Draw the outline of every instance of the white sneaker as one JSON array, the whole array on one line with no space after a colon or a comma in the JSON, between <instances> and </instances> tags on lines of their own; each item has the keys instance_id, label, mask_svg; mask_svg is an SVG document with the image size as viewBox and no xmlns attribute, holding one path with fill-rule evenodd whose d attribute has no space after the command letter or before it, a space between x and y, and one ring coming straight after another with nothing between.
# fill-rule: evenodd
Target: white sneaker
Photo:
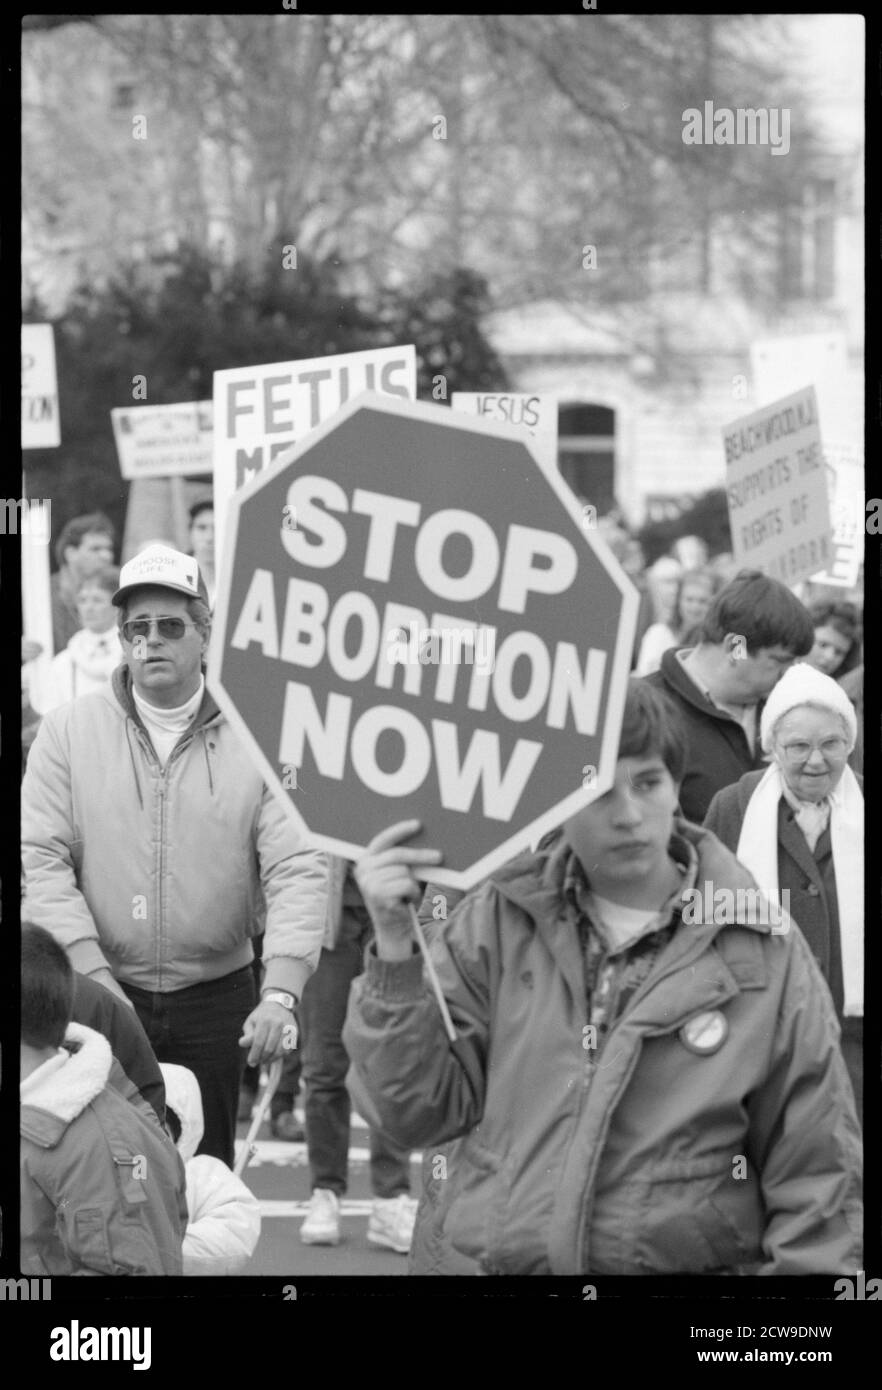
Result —
<instances>
[{"instance_id":1,"label":"white sneaker","mask_svg":"<svg viewBox=\"0 0 882 1390\"><path fill-rule=\"evenodd\" d=\"M317 1188L312 1193L308 1212L301 1226L300 1235L301 1242L306 1244L337 1245L340 1240L340 1200L332 1190Z\"/></svg>"},{"instance_id":2,"label":"white sneaker","mask_svg":"<svg viewBox=\"0 0 882 1390\"><path fill-rule=\"evenodd\" d=\"M407 1194L402 1194L392 1199L374 1198L368 1226L367 1238L369 1244L390 1249L406 1255L410 1250L418 1202Z\"/></svg>"}]
</instances>

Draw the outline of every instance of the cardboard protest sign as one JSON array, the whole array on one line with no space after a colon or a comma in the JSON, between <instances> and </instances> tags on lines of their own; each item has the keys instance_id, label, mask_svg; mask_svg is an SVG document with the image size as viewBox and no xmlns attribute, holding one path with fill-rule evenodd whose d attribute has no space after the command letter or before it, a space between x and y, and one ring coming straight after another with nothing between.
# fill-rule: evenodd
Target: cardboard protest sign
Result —
<instances>
[{"instance_id":1,"label":"cardboard protest sign","mask_svg":"<svg viewBox=\"0 0 882 1390\"><path fill-rule=\"evenodd\" d=\"M411 345L254 366L225 369L214 373L214 449L213 494L215 506L215 555L222 556L227 507L232 494L352 398L368 389L408 400L416 397L416 349Z\"/></svg>"},{"instance_id":2,"label":"cardboard protest sign","mask_svg":"<svg viewBox=\"0 0 882 1390\"><path fill-rule=\"evenodd\" d=\"M824 446L832 524L832 559L829 569L812 576L813 582L840 587L853 588L858 584L860 567L863 560L865 528L865 479L862 450L854 446L827 441Z\"/></svg>"},{"instance_id":3,"label":"cardboard protest sign","mask_svg":"<svg viewBox=\"0 0 882 1390\"><path fill-rule=\"evenodd\" d=\"M832 555L830 510L815 391L811 386L725 426L723 436L726 465L726 485L734 558L741 566L755 568L791 586L828 566Z\"/></svg>"},{"instance_id":4,"label":"cardboard protest sign","mask_svg":"<svg viewBox=\"0 0 882 1390\"><path fill-rule=\"evenodd\" d=\"M488 421L522 426L530 433L532 440L532 451L543 465L552 469L557 469L558 441L558 404L555 398L545 395L516 393L454 392L451 396L451 408L478 416Z\"/></svg>"},{"instance_id":5,"label":"cardboard protest sign","mask_svg":"<svg viewBox=\"0 0 882 1390\"><path fill-rule=\"evenodd\" d=\"M446 409L367 393L341 409L273 468L233 495L220 580L208 678L211 691L254 755L267 782L318 844L348 858L355 858L377 832L396 821L417 816L424 828L413 841L443 849L445 862L432 878L465 888L612 785L639 596L596 531L583 528L581 506L562 480L539 467L522 432Z\"/></svg>"},{"instance_id":6,"label":"cardboard protest sign","mask_svg":"<svg viewBox=\"0 0 882 1390\"><path fill-rule=\"evenodd\" d=\"M21 327L21 449L55 447L60 446L60 424L53 328L49 324L31 325Z\"/></svg>"},{"instance_id":7,"label":"cardboard protest sign","mask_svg":"<svg viewBox=\"0 0 882 1390\"><path fill-rule=\"evenodd\" d=\"M751 344L750 357L755 401L758 406L765 406L813 384L816 392L820 424L825 438L850 438L852 431L857 439L863 412L857 410L849 388L847 345L845 335L839 331L817 334L797 334L774 339L759 340Z\"/></svg>"},{"instance_id":8,"label":"cardboard protest sign","mask_svg":"<svg viewBox=\"0 0 882 1390\"><path fill-rule=\"evenodd\" d=\"M33 708L41 713L53 650L49 553L51 505L48 499L27 499L24 476L19 507L21 547L22 622L24 637L41 644L41 655L27 663L24 674ZM61 444L59 407L53 327L47 324L21 326L21 449L57 447Z\"/></svg>"},{"instance_id":9,"label":"cardboard protest sign","mask_svg":"<svg viewBox=\"0 0 882 1390\"><path fill-rule=\"evenodd\" d=\"M122 477L129 479L184 476L211 473L213 468L212 429L213 406L211 401L113 408L111 418Z\"/></svg>"},{"instance_id":10,"label":"cardboard protest sign","mask_svg":"<svg viewBox=\"0 0 882 1390\"><path fill-rule=\"evenodd\" d=\"M42 650L39 655L25 664L22 669L23 684L27 686L30 702L35 712L44 713L49 684L50 670L54 650L49 553L51 534L51 499L27 498L26 483L23 475L20 512L22 631L24 637L39 644Z\"/></svg>"}]
</instances>

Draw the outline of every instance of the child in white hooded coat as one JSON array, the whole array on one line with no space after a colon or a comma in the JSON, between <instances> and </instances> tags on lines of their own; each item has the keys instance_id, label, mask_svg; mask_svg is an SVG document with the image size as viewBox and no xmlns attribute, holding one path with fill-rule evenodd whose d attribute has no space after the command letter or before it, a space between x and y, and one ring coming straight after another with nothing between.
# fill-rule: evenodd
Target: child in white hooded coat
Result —
<instances>
[{"instance_id":1,"label":"child in white hooded coat","mask_svg":"<svg viewBox=\"0 0 882 1390\"><path fill-rule=\"evenodd\" d=\"M194 1154L203 1134L203 1113L200 1089L195 1075L187 1067L163 1062L161 1067L166 1089L166 1111L172 1111L180 1126L180 1134L176 1141L186 1171L186 1195L189 1217L183 1241L183 1275L228 1275L242 1273L258 1242L261 1225L259 1202L240 1178L215 1156Z\"/></svg>"}]
</instances>

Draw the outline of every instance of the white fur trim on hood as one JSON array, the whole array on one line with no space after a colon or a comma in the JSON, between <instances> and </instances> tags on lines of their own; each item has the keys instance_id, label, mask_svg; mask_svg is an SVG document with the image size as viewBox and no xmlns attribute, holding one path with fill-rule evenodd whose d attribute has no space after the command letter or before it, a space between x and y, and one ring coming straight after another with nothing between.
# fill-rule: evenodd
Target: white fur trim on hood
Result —
<instances>
[{"instance_id":1,"label":"white fur trim on hood","mask_svg":"<svg viewBox=\"0 0 882 1390\"><path fill-rule=\"evenodd\" d=\"M103 1035L85 1026L72 1022L65 1033L64 1047L70 1053L63 1065L54 1068L43 1078L35 1078L37 1084L22 1095L22 1103L47 1112L68 1125L103 1091L108 1082L113 1059L109 1042Z\"/></svg>"},{"instance_id":2,"label":"white fur trim on hood","mask_svg":"<svg viewBox=\"0 0 882 1390\"><path fill-rule=\"evenodd\" d=\"M166 1107L172 1109L178 1117L181 1127L181 1132L177 1142L177 1148L184 1162L188 1163L194 1156L204 1134L204 1118L200 1087L194 1072L181 1065L162 1062L160 1066L166 1090Z\"/></svg>"},{"instance_id":3,"label":"white fur trim on hood","mask_svg":"<svg viewBox=\"0 0 882 1390\"><path fill-rule=\"evenodd\" d=\"M851 750L856 742L857 728L854 707L843 689L836 681L802 661L788 668L771 691L763 709L760 728L762 749L769 753L774 729L779 720L793 709L806 705L820 706L840 715L846 725Z\"/></svg>"}]
</instances>

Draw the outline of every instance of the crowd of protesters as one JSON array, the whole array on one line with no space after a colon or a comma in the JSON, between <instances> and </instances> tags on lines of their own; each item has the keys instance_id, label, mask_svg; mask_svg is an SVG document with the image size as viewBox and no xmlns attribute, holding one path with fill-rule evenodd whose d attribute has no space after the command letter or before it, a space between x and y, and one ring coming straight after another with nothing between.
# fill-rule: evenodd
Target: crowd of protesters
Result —
<instances>
[{"instance_id":1,"label":"crowd of protesters","mask_svg":"<svg viewBox=\"0 0 882 1390\"><path fill-rule=\"evenodd\" d=\"M116 532L100 512L69 521L57 543L51 603L55 654L38 712L23 691L22 1273L231 1273L246 1270L260 1231L259 1205L232 1169L236 1124L249 1116L266 1066L284 1060L269 1122L276 1139L306 1144L313 1195L299 1234L305 1245L339 1243L353 1097L370 1130L371 1244L408 1253L411 1273L849 1273L860 1267L863 948L862 644L860 594L803 596L688 537L647 567L639 542L613 519L600 528L641 595L615 782L609 790L467 895L427 883L441 852L408 847L416 822L380 827L356 865L319 852L285 818L205 684L215 587L212 502L203 499L190 512L190 553L152 542L115 569ZM409 902L418 905L457 1040L451 1044L412 935ZM410 1194L410 1150L425 1151L420 1191ZM22 665L39 653L24 634Z\"/></svg>"}]
</instances>

